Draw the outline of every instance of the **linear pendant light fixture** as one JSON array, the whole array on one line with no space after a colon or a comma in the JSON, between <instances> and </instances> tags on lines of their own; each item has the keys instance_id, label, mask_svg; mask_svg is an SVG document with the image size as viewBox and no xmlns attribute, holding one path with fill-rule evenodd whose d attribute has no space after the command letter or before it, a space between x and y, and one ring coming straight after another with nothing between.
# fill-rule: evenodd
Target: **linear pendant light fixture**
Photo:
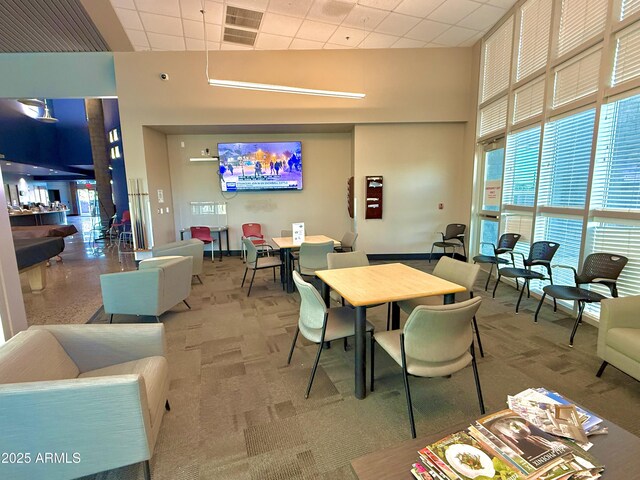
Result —
<instances>
[{"instance_id":1,"label":"linear pendant light fixture","mask_svg":"<svg viewBox=\"0 0 640 480\"><path fill-rule=\"evenodd\" d=\"M203 21L206 62L206 75L209 85L217 87L241 89L281 93L341 98L352 99L361 99L367 95L362 93L303 88L283 85L248 82L232 80L212 79L209 75L209 62L208 47L206 31L205 8L203 0L201 14L202 12ZM223 8L227 5L223 4Z\"/></svg>"}]
</instances>

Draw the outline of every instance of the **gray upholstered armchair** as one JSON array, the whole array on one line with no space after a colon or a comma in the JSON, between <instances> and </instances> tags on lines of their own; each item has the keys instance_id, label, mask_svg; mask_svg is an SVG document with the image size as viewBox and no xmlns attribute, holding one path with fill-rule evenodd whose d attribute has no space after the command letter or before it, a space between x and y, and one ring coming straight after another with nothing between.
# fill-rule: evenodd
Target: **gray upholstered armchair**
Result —
<instances>
[{"instance_id":1,"label":"gray upholstered armchair","mask_svg":"<svg viewBox=\"0 0 640 480\"><path fill-rule=\"evenodd\" d=\"M184 302L189 309L190 307L186 300L191 292L192 256L182 257L173 256L148 259L141 262L137 271L121 272L101 275L100 279L105 313L110 314L112 322L114 314L120 314L154 316L160 321L159 316L180 302Z\"/></svg>"},{"instance_id":2,"label":"gray upholstered armchair","mask_svg":"<svg viewBox=\"0 0 640 480\"><path fill-rule=\"evenodd\" d=\"M173 242L159 246L154 246L152 250L152 257L175 256L190 256L192 259L192 275L198 278L199 282L203 283L199 275L203 272L204 243L200 240L196 239L190 239Z\"/></svg>"},{"instance_id":3,"label":"gray upholstered armchair","mask_svg":"<svg viewBox=\"0 0 640 480\"><path fill-rule=\"evenodd\" d=\"M135 325L61 325L32 327L16 335L0 347L0 415L1 421L0 451L22 454L23 463L5 463L0 466L1 478L17 480L45 479L52 480L67 480L139 462L144 464L145 479L150 480L149 465L162 419L168 405L169 374L163 325L153 324ZM37 462L36 455L55 452L64 462Z\"/></svg>"},{"instance_id":4,"label":"gray upholstered armchair","mask_svg":"<svg viewBox=\"0 0 640 480\"><path fill-rule=\"evenodd\" d=\"M601 311L598 336L597 349L598 356L604 360L597 374L599 378L602 374L608 363L640 381L640 296L625 297L605 299L601 301Z\"/></svg>"}]
</instances>

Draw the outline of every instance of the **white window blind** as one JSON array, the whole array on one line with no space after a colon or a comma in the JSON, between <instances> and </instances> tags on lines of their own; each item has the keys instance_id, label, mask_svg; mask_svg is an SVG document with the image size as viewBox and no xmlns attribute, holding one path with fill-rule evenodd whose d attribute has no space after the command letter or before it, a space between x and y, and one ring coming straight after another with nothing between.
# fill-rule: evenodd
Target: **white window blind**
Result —
<instances>
[{"instance_id":1,"label":"white window blind","mask_svg":"<svg viewBox=\"0 0 640 480\"><path fill-rule=\"evenodd\" d=\"M558 42L558 57L577 47L589 39L603 32L606 19L608 0L562 0L560 24Z\"/></svg>"},{"instance_id":2,"label":"white window blind","mask_svg":"<svg viewBox=\"0 0 640 480\"><path fill-rule=\"evenodd\" d=\"M636 78L640 75L640 23L636 23L629 28L624 30L616 35L616 45L611 83L614 86L629 80Z\"/></svg>"},{"instance_id":3,"label":"white window blind","mask_svg":"<svg viewBox=\"0 0 640 480\"><path fill-rule=\"evenodd\" d=\"M579 219L555 217L550 215L548 216L539 216L536 218L535 233L535 241L544 241L559 242L560 246L553 259L552 264L557 265L565 265L577 268L579 260L579 256L581 243L583 221ZM575 285L573 273L571 270L555 268L552 272L554 284L567 285ZM547 281L542 282L539 281L531 283L531 288L536 291L541 292L543 287L550 283Z\"/></svg>"},{"instance_id":4,"label":"white window blind","mask_svg":"<svg viewBox=\"0 0 640 480\"><path fill-rule=\"evenodd\" d=\"M610 210L640 211L640 94L602 106L592 191L592 208Z\"/></svg>"},{"instance_id":5,"label":"white window blind","mask_svg":"<svg viewBox=\"0 0 640 480\"><path fill-rule=\"evenodd\" d=\"M521 237L517 243L514 251L522 253L525 257L528 257L531 243L532 228L533 222L532 216L528 215L509 213L505 213L503 216L503 229L501 233L517 233L521 235ZM518 255L516 258L516 265L520 267L522 266L522 258Z\"/></svg>"},{"instance_id":6,"label":"white window blind","mask_svg":"<svg viewBox=\"0 0 640 480\"><path fill-rule=\"evenodd\" d=\"M483 137L489 134L506 128L507 118L507 98L506 96L483 108L480 113L480 123L479 136Z\"/></svg>"},{"instance_id":7,"label":"white window blind","mask_svg":"<svg viewBox=\"0 0 640 480\"><path fill-rule=\"evenodd\" d=\"M540 173L538 204L557 207L568 207L583 208L585 204L595 119L595 109L590 109L574 115L551 121L545 126Z\"/></svg>"},{"instance_id":8,"label":"white window blind","mask_svg":"<svg viewBox=\"0 0 640 480\"><path fill-rule=\"evenodd\" d=\"M510 134L507 138L503 185L503 205L533 206L535 195L541 129L539 125L533 128Z\"/></svg>"},{"instance_id":9,"label":"white window blind","mask_svg":"<svg viewBox=\"0 0 640 480\"><path fill-rule=\"evenodd\" d=\"M553 109L596 92L598 88L600 63L601 57L601 48L585 55L569 61L562 64L555 69L554 76Z\"/></svg>"},{"instance_id":10,"label":"white window blind","mask_svg":"<svg viewBox=\"0 0 640 480\"><path fill-rule=\"evenodd\" d=\"M528 83L514 92L513 125L533 117L537 116L543 112L544 89L544 76Z\"/></svg>"},{"instance_id":11,"label":"white window blind","mask_svg":"<svg viewBox=\"0 0 640 480\"><path fill-rule=\"evenodd\" d=\"M513 16L490 37L486 41L484 45L484 57L481 102L484 102L507 88L509 83L509 78L513 37Z\"/></svg>"},{"instance_id":12,"label":"white window blind","mask_svg":"<svg viewBox=\"0 0 640 480\"><path fill-rule=\"evenodd\" d=\"M627 257L629 261L624 268L618 280L617 285L619 296L640 295L640 223L635 225L618 223L614 220L603 220L599 222L594 222L589 225L590 236L592 237L592 244L591 253L598 252L618 254ZM587 304L587 312L594 315L599 315L599 304ZM595 286L593 290L611 296L607 288Z\"/></svg>"},{"instance_id":13,"label":"white window blind","mask_svg":"<svg viewBox=\"0 0 640 480\"><path fill-rule=\"evenodd\" d=\"M625 19L634 14L640 11L640 0L622 0L621 4L620 19L621 20Z\"/></svg>"},{"instance_id":14,"label":"white window blind","mask_svg":"<svg viewBox=\"0 0 640 480\"><path fill-rule=\"evenodd\" d=\"M548 48L550 36L552 0L529 0L521 7L520 30L516 71L516 82L546 65L548 53Z\"/></svg>"}]
</instances>

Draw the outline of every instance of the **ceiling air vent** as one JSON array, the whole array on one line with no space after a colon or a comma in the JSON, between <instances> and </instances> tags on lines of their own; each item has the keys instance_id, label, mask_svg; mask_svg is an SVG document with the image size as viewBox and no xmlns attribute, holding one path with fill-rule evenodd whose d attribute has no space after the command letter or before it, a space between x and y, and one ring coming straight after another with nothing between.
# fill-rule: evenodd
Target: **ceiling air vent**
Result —
<instances>
[{"instance_id":1,"label":"ceiling air vent","mask_svg":"<svg viewBox=\"0 0 640 480\"><path fill-rule=\"evenodd\" d=\"M262 12L249 10L232 6L227 6L227 10L225 23L229 25L257 30L259 29L263 14Z\"/></svg>"},{"instance_id":2,"label":"ceiling air vent","mask_svg":"<svg viewBox=\"0 0 640 480\"><path fill-rule=\"evenodd\" d=\"M244 45L253 46L255 43L257 32L253 31L242 30L233 28L225 27L224 32L223 41L228 42L235 43Z\"/></svg>"}]
</instances>

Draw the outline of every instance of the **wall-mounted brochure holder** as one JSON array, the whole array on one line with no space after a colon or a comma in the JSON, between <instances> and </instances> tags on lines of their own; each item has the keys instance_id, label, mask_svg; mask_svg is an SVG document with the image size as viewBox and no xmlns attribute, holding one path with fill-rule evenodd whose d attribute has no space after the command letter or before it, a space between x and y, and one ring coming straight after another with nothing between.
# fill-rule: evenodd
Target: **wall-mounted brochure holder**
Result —
<instances>
[{"instance_id":1,"label":"wall-mounted brochure holder","mask_svg":"<svg viewBox=\"0 0 640 480\"><path fill-rule=\"evenodd\" d=\"M383 176L366 176L366 186L365 193L366 191L365 206L365 219L382 219L383 207Z\"/></svg>"}]
</instances>

